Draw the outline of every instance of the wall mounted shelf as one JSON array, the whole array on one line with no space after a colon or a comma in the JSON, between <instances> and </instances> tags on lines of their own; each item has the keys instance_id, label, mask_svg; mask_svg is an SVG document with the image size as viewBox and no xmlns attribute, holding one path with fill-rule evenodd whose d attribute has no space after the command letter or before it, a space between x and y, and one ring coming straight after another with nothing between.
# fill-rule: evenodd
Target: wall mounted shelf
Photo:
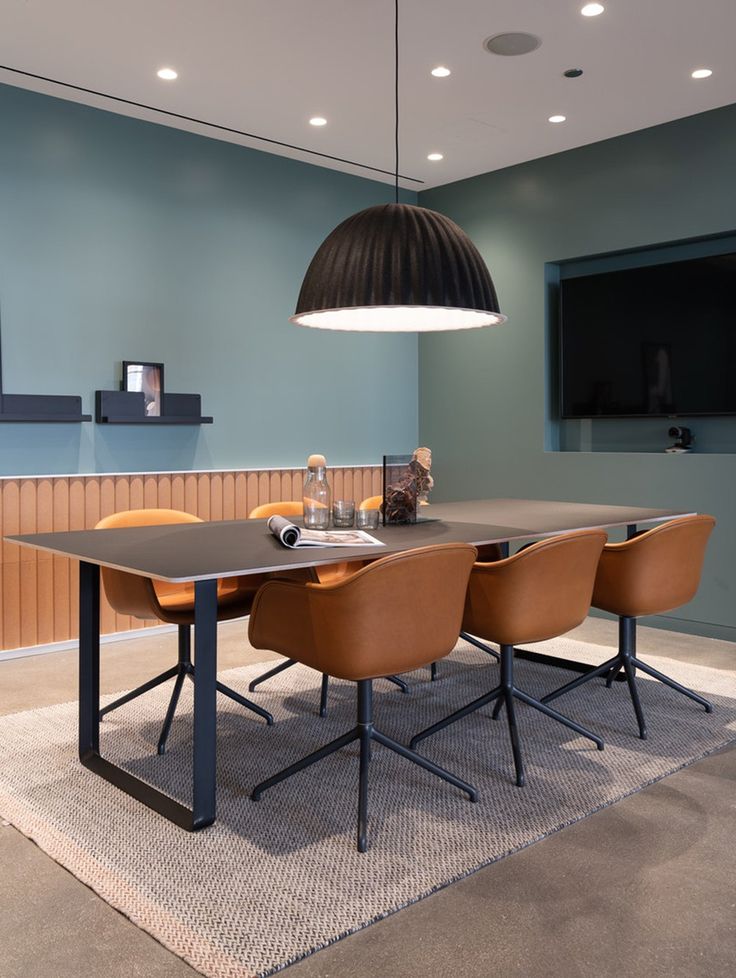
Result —
<instances>
[{"instance_id":1,"label":"wall mounted shelf","mask_svg":"<svg viewBox=\"0 0 736 978\"><path fill-rule=\"evenodd\" d=\"M97 390L95 394L95 420L97 424L180 425L200 425L213 423L213 417L201 416L201 395L195 394L165 393L163 399L163 414L159 416L146 416L145 411L145 402L144 393L137 391L113 391Z\"/></svg>"},{"instance_id":2,"label":"wall mounted shelf","mask_svg":"<svg viewBox=\"0 0 736 978\"><path fill-rule=\"evenodd\" d=\"M0 423L24 422L41 423L78 423L92 421L91 415L82 414L81 396L72 395L50 395L0 394Z\"/></svg>"}]
</instances>

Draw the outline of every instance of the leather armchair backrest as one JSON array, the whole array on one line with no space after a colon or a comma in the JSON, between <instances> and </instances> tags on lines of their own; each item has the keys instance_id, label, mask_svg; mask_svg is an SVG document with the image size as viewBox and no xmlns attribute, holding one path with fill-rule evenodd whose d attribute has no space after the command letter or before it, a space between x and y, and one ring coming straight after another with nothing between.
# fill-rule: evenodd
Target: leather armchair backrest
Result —
<instances>
[{"instance_id":1,"label":"leather armchair backrest","mask_svg":"<svg viewBox=\"0 0 736 978\"><path fill-rule=\"evenodd\" d=\"M463 630L487 640L509 645L545 640L565 633L582 622L589 611L597 564L607 536L603 530L585 530L553 537L536 543L507 558L491 563L476 563L471 576L465 604Z\"/></svg>"},{"instance_id":2,"label":"leather armchair backrest","mask_svg":"<svg viewBox=\"0 0 736 978\"><path fill-rule=\"evenodd\" d=\"M276 502L262 504L251 510L248 519L266 519L274 515L280 515L286 517L303 516L303 505L302 501L292 500Z\"/></svg>"},{"instance_id":3,"label":"leather armchair backrest","mask_svg":"<svg viewBox=\"0 0 736 978\"><path fill-rule=\"evenodd\" d=\"M630 617L663 613L690 601L697 593L707 544L716 521L710 515L697 515L675 519L659 525L625 542L607 545L602 553L595 584L592 602L594 606L621 616Z\"/></svg>"},{"instance_id":4,"label":"leather armchair backrest","mask_svg":"<svg viewBox=\"0 0 736 978\"><path fill-rule=\"evenodd\" d=\"M355 680L409 671L449 654L458 639L468 578L476 556L475 548L465 543L423 548L381 558L338 583L297 585L278 581L268 582L259 592L251 612L250 637L256 647L273 649L339 678Z\"/></svg>"},{"instance_id":5,"label":"leather armchair backrest","mask_svg":"<svg viewBox=\"0 0 736 978\"><path fill-rule=\"evenodd\" d=\"M167 590L167 585L163 582L155 583L149 579L102 566L101 573L105 594L109 603L116 612L144 619L154 619L164 617L157 599L157 587L163 592ZM95 529L107 529L124 527L203 522L199 518L183 511L164 509L141 509L116 513L102 519L96 524ZM168 589L180 588L180 585L168 586Z\"/></svg>"}]
</instances>

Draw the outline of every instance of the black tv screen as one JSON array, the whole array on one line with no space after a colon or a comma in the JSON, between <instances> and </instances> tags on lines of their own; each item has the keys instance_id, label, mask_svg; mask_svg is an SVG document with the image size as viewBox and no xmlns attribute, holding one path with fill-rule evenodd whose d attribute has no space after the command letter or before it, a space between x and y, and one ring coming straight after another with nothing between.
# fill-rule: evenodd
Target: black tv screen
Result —
<instances>
[{"instance_id":1,"label":"black tv screen","mask_svg":"<svg viewBox=\"0 0 736 978\"><path fill-rule=\"evenodd\" d=\"M564 279L560 285L560 326L561 414L562 418L723 415L736 414L736 253Z\"/></svg>"}]
</instances>

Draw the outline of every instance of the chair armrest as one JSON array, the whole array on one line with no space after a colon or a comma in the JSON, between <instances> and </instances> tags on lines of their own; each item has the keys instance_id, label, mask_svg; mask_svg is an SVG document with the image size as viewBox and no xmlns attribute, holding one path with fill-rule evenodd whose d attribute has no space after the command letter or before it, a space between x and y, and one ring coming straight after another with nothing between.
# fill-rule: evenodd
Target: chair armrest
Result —
<instances>
[{"instance_id":1,"label":"chair armrest","mask_svg":"<svg viewBox=\"0 0 736 978\"><path fill-rule=\"evenodd\" d=\"M310 608L310 592L316 585L286 580L272 579L260 588L253 603L249 624L249 640L255 648L272 650L310 665L316 663L316 653Z\"/></svg>"}]
</instances>

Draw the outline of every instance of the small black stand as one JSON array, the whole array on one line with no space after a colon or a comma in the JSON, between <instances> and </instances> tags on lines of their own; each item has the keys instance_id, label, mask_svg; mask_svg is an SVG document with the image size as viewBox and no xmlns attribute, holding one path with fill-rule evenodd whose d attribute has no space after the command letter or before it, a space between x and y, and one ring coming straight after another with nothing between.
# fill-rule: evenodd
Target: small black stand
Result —
<instances>
[{"instance_id":1,"label":"small black stand","mask_svg":"<svg viewBox=\"0 0 736 978\"><path fill-rule=\"evenodd\" d=\"M95 421L99 424L134 424L197 425L213 423L213 418L201 416L201 396L197 394L164 393L162 401L162 414L158 416L147 416L145 412L145 397L141 391L115 391L97 390L95 394Z\"/></svg>"}]
</instances>

